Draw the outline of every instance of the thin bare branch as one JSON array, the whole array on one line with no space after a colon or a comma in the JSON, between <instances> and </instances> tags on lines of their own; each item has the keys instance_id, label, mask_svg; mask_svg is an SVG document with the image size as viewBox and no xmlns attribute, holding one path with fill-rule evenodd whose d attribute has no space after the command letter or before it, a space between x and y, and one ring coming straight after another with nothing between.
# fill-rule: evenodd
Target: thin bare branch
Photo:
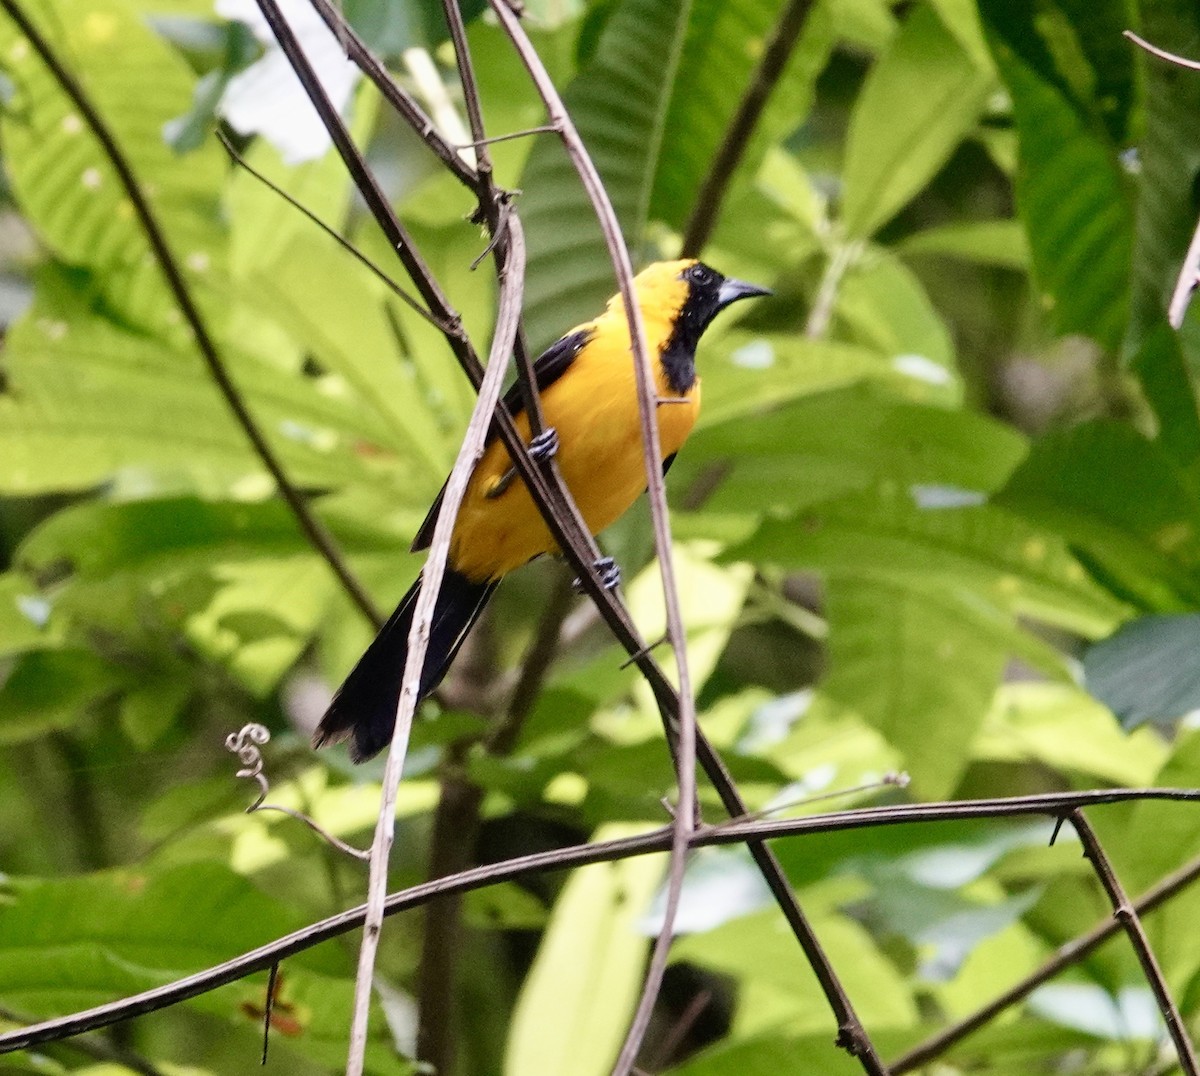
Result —
<instances>
[{"instance_id":1,"label":"thin bare branch","mask_svg":"<svg viewBox=\"0 0 1200 1076\"><path fill-rule=\"evenodd\" d=\"M657 418L657 390L634 286L631 260L609 195L557 90L513 11L501 0L492 0L492 7L516 49L546 107L551 124L555 127L591 202L609 251L628 321L635 370L645 471L666 611L667 631L674 653L678 683L677 742L676 759L678 795L663 924L653 952L644 988L614 1070L615 1076L625 1076L630 1072L649 1022L665 969L682 886L687 850L696 825L696 733L695 708L672 552L672 542L661 461L662 455Z\"/></svg>"},{"instance_id":2,"label":"thin bare branch","mask_svg":"<svg viewBox=\"0 0 1200 1076\"><path fill-rule=\"evenodd\" d=\"M308 219L374 275L394 294L415 312L443 332L456 332L456 326L442 322L396 282L375 262L367 256L338 232L272 180L248 162L236 149L221 131L217 131L217 137L234 163L281 198Z\"/></svg>"},{"instance_id":3,"label":"thin bare branch","mask_svg":"<svg viewBox=\"0 0 1200 1076\"><path fill-rule=\"evenodd\" d=\"M1200 221L1198 221L1176 281L1168 307L1168 322L1176 330L1181 328L1189 305L1200 282Z\"/></svg>"},{"instance_id":4,"label":"thin bare branch","mask_svg":"<svg viewBox=\"0 0 1200 1076\"><path fill-rule=\"evenodd\" d=\"M1200 71L1200 60L1194 60L1168 51L1151 43L1132 31L1126 29L1122 35L1151 55L1177 66L1196 71Z\"/></svg>"},{"instance_id":5,"label":"thin bare branch","mask_svg":"<svg viewBox=\"0 0 1200 1076\"><path fill-rule=\"evenodd\" d=\"M97 1061L116 1064L142 1076L164 1076L163 1072L148 1060L135 1052L99 1036L88 1034L83 1034L66 1041L70 1048L83 1055ZM0 1020L14 1024L31 1024L35 1021L27 1015L4 1006L0 1006Z\"/></svg>"},{"instance_id":6,"label":"thin bare branch","mask_svg":"<svg viewBox=\"0 0 1200 1076\"><path fill-rule=\"evenodd\" d=\"M61 88L72 101L117 174L176 305L187 324L215 385L315 551L325 560L350 600L377 628L383 621L371 598L346 561L335 539L309 506L304 497L287 476L282 463L267 440L233 380L199 310L168 241L133 169L109 128L74 75L60 61L48 41L26 15L17 0L0 0L0 4L26 37Z\"/></svg>"},{"instance_id":7,"label":"thin bare branch","mask_svg":"<svg viewBox=\"0 0 1200 1076\"><path fill-rule=\"evenodd\" d=\"M385 768L379 818L372 848L371 873L368 889L368 910L360 953L347 1076L361 1076L364 1065L375 958L385 910L387 875L395 822L395 802L414 713L419 699L419 687L437 597L447 565L454 522L474 468L482 452L513 348L522 306L524 278L524 239L518 218L509 219L506 241L510 267L502 281L495 330L485 378L464 438L444 491L441 508L422 575L423 581L411 627L395 726Z\"/></svg>"},{"instance_id":8,"label":"thin bare branch","mask_svg":"<svg viewBox=\"0 0 1200 1076\"><path fill-rule=\"evenodd\" d=\"M790 0L780 17L766 45L759 64L735 112L696 196L691 215L685 227L682 248L684 256L696 256L702 251L714 228L729 185L770 96L781 76L814 4L814 0Z\"/></svg>"},{"instance_id":9,"label":"thin bare branch","mask_svg":"<svg viewBox=\"0 0 1200 1076\"><path fill-rule=\"evenodd\" d=\"M320 118L369 210L397 255L425 304L432 313L452 349L460 361L478 366L478 361L461 327L461 320L451 305L363 159L338 111L332 104L275 0L257 0L258 6L283 52Z\"/></svg>"},{"instance_id":10,"label":"thin bare branch","mask_svg":"<svg viewBox=\"0 0 1200 1076\"><path fill-rule=\"evenodd\" d=\"M476 148L487 145L491 145L524 138L543 133L557 133L558 129L554 125L546 124L536 126L513 132L479 139L463 144L462 148Z\"/></svg>"},{"instance_id":11,"label":"thin bare branch","mask_svg":"<svg viewBox=\"0 0 1200 1076\"><path fill-rule=\"evenodd\" d=\"M1130 901L1109 860L1097 835L1079 807L1070 812L1070 821L1079 836L1085 852L1113 906L1114 918L1128 935L1148 983L1154 995L1175 1048L1180 1065L1186 1076L1196 1076L1200 1070L1194 1048L1136 910Z\"/></svg>"},{"instance_id":12,"label":"thin bare branch","mask_svg":"<svg viewBox=\"0 0 1200 1076\"><path fill-rule=\"evenodd\" d=\"M1200 789L1143 788L1093 790L969 801L883 806L813 815L794 819L759 821L698 829L692 847L753 843L811 833L829 833L887 825L1036 816L1062 817L1079 808L1143 800L1200 802ZM263 970L277 962L362 926L367 906L359 905L211 968L115 1002L0 1034L0 1054L104 1027L176 1004ZM388 896L385 908L387 916L418 907L439 896L450 893L461 893L545 871L560 870L669 850L673 836L668 826L621 840L554 849L475 868L450 877L432 880Z\"/></svg>"},{"instance_id":13,"label":"thin bare branch","mask_svg":"<svg viewBox=\"0 0 1200 1076\"><path fill-rule=\"evenodd\" d=\"M1060 947L1052 958L984 1006L964 1018L949 1025L891 1062L889 1068L892 1076L899 1076L923 1068L960 1041L1027 997L1037 988L1055 977L1068 967L1082 961L1123 928L1122 923L1111 915L1099 923L1092 930ZM1140 917L1168 901L1200 878L1200 856L1163 879L1134 902L1133 909Z\"/></svg>"},{"instance_id":14,"label":"thin bare branch","mask_svg":"<svg viewBox=\"0 0 1200 1076\"><path fill-rule=\"evenodd\" d=\"M310 0L313 7L344 46L346 54L374 84L384 98L411 127L456 178L472 189L476 187L476 176L473 168L465 161L454 146L443 138L432 121L411 96L395 81L382 62L368 48L354 29L345 19L339 5L331 0Z\"/></svg>"}]
</instances>

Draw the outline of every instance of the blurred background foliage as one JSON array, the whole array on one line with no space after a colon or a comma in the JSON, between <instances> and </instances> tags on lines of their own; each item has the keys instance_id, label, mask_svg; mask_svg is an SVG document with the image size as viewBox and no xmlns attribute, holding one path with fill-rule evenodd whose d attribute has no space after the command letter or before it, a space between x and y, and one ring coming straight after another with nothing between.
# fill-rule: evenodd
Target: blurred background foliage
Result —
<instances>
[{"instance_id":1,"label":"blurred background foliage","mask_svg":"<svg viewBox=\"0 0 1200 1076\"><path fill-rule=\"evenodd\" d=\"M1200 76L1145 59L1120 34L1131 27L1166 48L1200 58L1200 13L1192 0L817 0L732 183L703 256L723 271L773 287L777 296L712 329L701 355L706 409L668 484L702 721L755 808L840 792L836 805L1122 785L1195 785L1200 773L1200 428L1192 385L1200 365L1200 313L1172 332L1163 312L1200 207ZM340 750L314 756L307 734L370 631L303 537L213 386L101 146L8 16L0 16L0 320L0 1016L18 1022L89 1006L211 964L360 899L365 874L284 816L249 816L222 738L251 719L270 725L272 798L363 844L372 825L380 764L351 769ZM227 158L212 132L221 121L252 162L390 270L396 267L248 2L198 0L21 0L108 124L150 200L224 357L267 437L382 607L398 599L420 567L407 544L452 460L473 396L438 335L323 233ZM658 824L673 778L651 698L585 605L564 602L564 568L544 561L512 578L418 729L401 798L393 887L420 881L438 861L473 863ZM783 841L777 849L870 1033L890 1057L979 1006L1106 914L1104 900L1071 835L1027 823L907 826ZM608 183L637 262L675 255L717 148L781 12L779 0L531 0L527 23ZM472 893L445 966L459 969L446 1022L460 1074L603 1074L630 1014L655 922L662 862L646 859ZM816 985L745 854L710 850L692 862L672 967L642 1063L647 1072L851 1074ZM1163 1031L1132 954L1117 940L937 1061L937 1073L1162 1073ZM299 3L298 17L377 172L482 351L496 302L470 197L353 75ZM514 189L529 238L527 332L539 347L600 307L614 283L583 194L551 137L496 144L497 180ZM78 1045L3 1058L3 1072L236 1072L256 1064L266 982L259 976ZM348 1022L355 940L342 938L284 964L267 1072L337 1072ZM461 97L434 0L353 0L345 12L448 132L462 141ZM1140 892L1200 851L1200 817L1188 806L1145 802L1092 812L1130 892ZM370 1070L397 1073L412 1050L423 917L409 913L385 931ZM540 105L501 31L477 3L464 6L491 134L541 124ZM1188 1021L1200 1015L1200 892L1186 892L1147 924ZM485 750L539 621L565 614L557 660L511 752ZM662 623L644 503L605 536L647 639ZM445 789L470 790L467 825L447 835L433 825ZM907 792L879 782L899 770L912 776Z\"/></svg>"}]
</instances>

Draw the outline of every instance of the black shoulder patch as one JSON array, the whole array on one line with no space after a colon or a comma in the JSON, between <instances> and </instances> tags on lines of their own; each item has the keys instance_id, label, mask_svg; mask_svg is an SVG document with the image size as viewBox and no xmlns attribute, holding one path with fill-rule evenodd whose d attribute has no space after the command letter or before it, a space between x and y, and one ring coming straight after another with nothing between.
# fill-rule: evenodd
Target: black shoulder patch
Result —
<instances>
[{"instance_id":1,"label":"black shoulder patch","mask_svg":"<svg viewBox=\"0 0 1200 1076\"><path fill-rule=\"evenodd\" d=\"M593 329L583 328L568 334L549 346L534 362L534 377L539 392L543 392L565 373L592 337ZM413 541L410 551L416 552L429 548L445 491L445 483L430 508ZM513 384L503 396L503 403L514 418L525 410L524 400L519 382ZM489 428L485 444L490 445L498 436L498 426L494 419Z\"/></svg>"}]
</instances>

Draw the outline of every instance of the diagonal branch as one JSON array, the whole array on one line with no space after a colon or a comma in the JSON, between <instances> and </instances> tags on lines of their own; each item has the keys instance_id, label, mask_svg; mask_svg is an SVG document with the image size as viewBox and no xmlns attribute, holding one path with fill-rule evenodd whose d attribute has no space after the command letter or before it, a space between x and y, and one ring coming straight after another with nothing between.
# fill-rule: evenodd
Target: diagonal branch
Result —
<instances>
[{"instance_id":1,"label":"diagonal branch","mask_svg":"<svg viewBox=\"0 0 1200 1076\"><path fill-rule=\"evenodd\" d=\"M710 237L732 178L768 101L782 74L814 4L814 0L790 0L773 31L754 75L741 100L694 201L691 215L685 227L682 248L684 256L695 256L702 250Z\"/></svg>"},{"instance_id":2,"label":"diagonal branch","mask_svg":"<svg viewBox=\"0 0 1200 1076\"><path fill-rule=\"evenodd\" d=\"M350 569L335 539L308 505L304 497L287 476L282 463L255 420L241 392L232 379L187 284L155 214L138 179L109 128L74 75L61 62L48 41L26 15L17 0L0 0L0 5L27 38L64 93L71 99L117 174L171 294L191 332L215 385L315 551L324 559L351 600L369 621L380 627L383 621L365 588Z\"/></svg>"},{"instance_id":3,"label":"diagonal branch","mask_svg":"<svg viewBox=\"0 0 1200 1076\"><path fill-rule=\"evenodd\" d=\"M662 466L662 453L657 418L658 399L641 313L634 287L631 260L610 197L565 106L518 19L503 0L492 0L492 7L516 49L540 96L590 199L607 246L625 308L633 354L645 472L666 612L667 633L674 655L678 682L676 724L678 735L676 762L678 797L673 822L673 834L664 920L655 945L643 990L628 1033L617 1060L614 1073L624 1076L631 1071L650 1019L666 966L675 918L681 895L687 850L696 826L696 725L695 706L672 551L672 543Z\"/></svg>"},{"instance_id":4,"label":"diagonal branch","mask_svg":"<svg viewBox=\"0 0 1200 1076\"><path fill-rule=\"evenodd\" d=\"M546 107L551 123L557 128L596 213L612 258L629 322L637 381L647 479L667 610L668 632L675 654L681 690L668 696L655 692L670 732L672 722L679 735L677 762L680 803L676 820L672 864L678 863L693 823L694 761L696 751L731 814L744 813L745 807L730 777L709 745L697 734L693 698L687 669L685 638L678 606L658 446L658 432L654 414L656 405L641 318L632 287L632 269L611 201L563 102L516 15L503 0L489 0L493 10L516 49ZM808 959L839 1022L839 1042L872 1075L886 1072L828 957L799 906L776 859L763 844L751 844L750 850ZM617 1066L632 1066L632 1043L639 1033L638 1022L648 1019L648 1007L640 1008ZM663 972L666 944L660 936L649 978ZM678 875L672 877L672 893L678 898ZM664 935L669 930L671 907L664 922Z\"/></svg>"},{"instance_id":5,"label":"diagonal branch","mask_svg":"<svg viewBox=\"0 0 1200 1076\"><path fill-rule=\"evenodd\" d=\"M960 1041L1027 997L1037 988L1055 977L1066 968L1085 959L1122 928L1121 922L1111 915L1087 933L1061 946L1055 954L1040 967L975 1012L948 1026L895 1059L889 1066L891 1076L900 1076L924 1067ZM1137 915L1142 916L1168 901L1200 878L1200 856L1162 880L1136 900L1132 906Z\"/></svg>"},{"instance_id":6,"label":"diagonal branch","mask_svg":"<svg viewBox=\"0 0 1200 1076\"><path fill-rule=\"evenodd\" d=\"M1200 1070L1194 1048L1187 1033L1182 1017L1170 991L1136 910L1129 900L1095 832L1079 807L1070 812L1069 818L1083 845L1085 854L1091 863L1114 909L1114 919L1128 935L1147 980L1156 999L1177 1053L1179 1064L1186 1076L1196 1076Z\"/></svg>"},{"instance_id":7,"label":"diagonal branch","mask_svg":"<svg viewBox=\"0 0 1200 1076\"><path fill-rule=\"evenodd\" d=\"M475 170L464 160L455 147L443 138L434 124L411 95L404 91L344 17L341 4L328 0L310 0L313 7L345 48L347 56L357 65L379 90L384 98L412 128L452 174L473 190L477 182Z\"/></svg>"}]
</instances>

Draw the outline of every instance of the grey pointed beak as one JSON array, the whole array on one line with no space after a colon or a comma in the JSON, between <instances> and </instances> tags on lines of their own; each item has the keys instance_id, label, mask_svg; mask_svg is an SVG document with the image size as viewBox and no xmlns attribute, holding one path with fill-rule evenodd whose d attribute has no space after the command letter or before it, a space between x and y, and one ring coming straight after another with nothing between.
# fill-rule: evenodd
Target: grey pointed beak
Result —
<instances>
[{"instance_id":1,"label":"grey pointed beak","mask_svg":"<svg viewBox=\"0 0 1200 1076\"><path fill-rule=\"evenodd\" d=\"M737 301L748 298L773 294L772 290L739 280L730 278L725 280L719 287L717 301L717 309L720 310Z\"/></svg>"}]
</instances>

